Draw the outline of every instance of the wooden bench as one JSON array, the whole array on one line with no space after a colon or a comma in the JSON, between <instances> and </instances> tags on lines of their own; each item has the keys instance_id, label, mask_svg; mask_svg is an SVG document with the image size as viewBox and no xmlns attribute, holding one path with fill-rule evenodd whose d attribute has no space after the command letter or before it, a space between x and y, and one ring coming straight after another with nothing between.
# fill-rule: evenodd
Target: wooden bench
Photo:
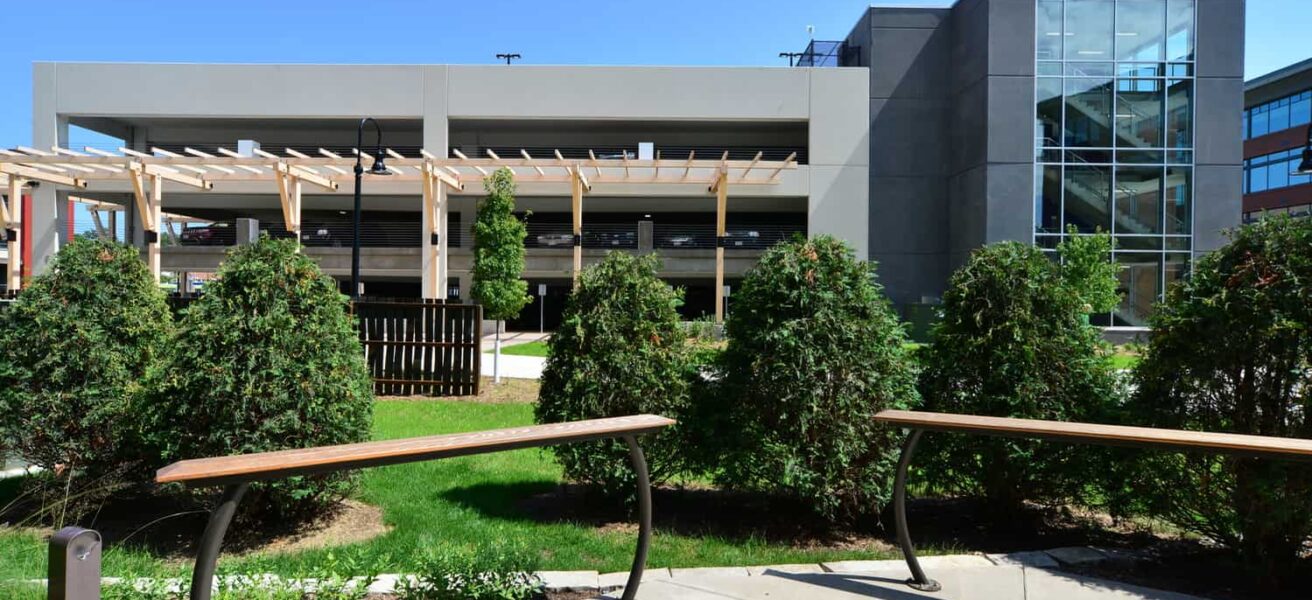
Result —
<instances>
[{"instance_id":1,"label":"wooden bench","mask_svg":"<svg viewBox=\"0 0 1312 600\"><path fill-rule=\"evenodd\" d=\"M898 540L912 576L907 585L922 591L938 591L940 587L938 583L928 578L919 564L907 528L905 505L907 470L918 441L925 431L947 432L1025 438L1110 446L1124 446L1174 451L1198 451L1285 460L1312 460L1312 440L1302 439L1067 422L895 410L885 410L874 417L877 421L909 430L898 465L894 491L894 513Z\"/></svg>"},{"instance_id":2,"label":"wooden bench","mask_svg":"<svg viewBox=\"0 0 1312 600\"><path fill-rule=\"evenodd\" d=\"M182 483L192 487L225 486L220 502L212 512L200 542L190 590L191 600L208 600L211 596L214 574L224 535L239 503L251 482L302 475L321 474L380 466L603 439L622 438L628 445L631 461L637 477L639 509L639 537L633 563L623 597L627 600L634 598L640 583L651 536L651 497L646 461L635 437L658 431L675 423L672 419L654 415L633 416L453 434L180 461L158 470L155 479L158 484Z\"/></svg>"}]
</instances>

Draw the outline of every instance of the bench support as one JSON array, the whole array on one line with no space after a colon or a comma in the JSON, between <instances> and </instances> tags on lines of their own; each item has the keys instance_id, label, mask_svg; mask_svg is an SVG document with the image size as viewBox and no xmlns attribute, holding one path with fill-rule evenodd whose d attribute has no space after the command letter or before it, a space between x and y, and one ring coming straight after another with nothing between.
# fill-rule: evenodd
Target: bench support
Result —
<instances>
[{"instance_id":1,"label":"bench support","mask_svg":"<svg viewBox=\"0 0 1312 600\"><path fill-rule=\"evenodd\" d=\"M192 600L210 600L213 588L213 581L224 536L239 503L249 486L248 481L225 486L219 505L212 511L201 540L192 578L189 598Z\"/></svg>"},{"instance_id":2,"label":"bench support","mask_svg":"<svg viewBox=\"0 0 1312 600\"><path fill-rule=\"evenodd\" d=\"M631 463L637 478L637 494L639 514L639 535L632 567L621 600L634 600L643 575L651 536L651 495L648 470L644 455L634 436L627 436L623 437L629 448Z\"/></svg>"},{"instance_id":3,"label":"bench support","mask_svg":"<svg viewBox=\"0 0 1312 600\"><path fill-rule=\"evenodd\" d=\"M939 583L927 577L919 563L909 535L906 514L906 480L910 462L923 431L916 429L911 429L902 449L896 474L894 490L894 511L897 539L912 576L906 583L910 587L919 591L930 592L940 591L941 587Z\"/></svg>"},{"instance_id":4,"label":"bench support","mask_svg":"<svg viewBox=\"0 0 1312 600\"><path fill-rule=\"evenodd\" d=\"M235 513L237 505L249 487L248 482L226 485L219 503L212 512L201 539L191 582L189 600L210 600L213 589L213 582L224 536ZM633 600L636 596L643 575L651 538L652 524L651 493L648 469L644 454L634 436L624 436L637 481L639 533L635 555L627 582L621 600Z\"/></svg>"}]
</instances>

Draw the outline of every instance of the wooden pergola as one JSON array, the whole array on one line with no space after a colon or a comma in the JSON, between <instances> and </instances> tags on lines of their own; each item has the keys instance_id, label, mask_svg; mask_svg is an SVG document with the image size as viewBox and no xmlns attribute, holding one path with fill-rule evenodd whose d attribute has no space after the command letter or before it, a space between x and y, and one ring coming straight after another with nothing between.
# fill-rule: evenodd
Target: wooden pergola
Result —
<instances>
[{"instance_id":1,"label":"wooden pergola","mask_svg":"<svg viewBox=\"0 0 1312 600\"><path fill-rule=\"evenodd\" d=\"M230 182L268 182L278 192L286 229L300 237L303 188L307 186L332 193L351 181L357 153L367 163L375 158L357 149L345 156L320 147L317 157L287 147L282 155L258 149L248 156L221 147L214 153L186 147L182 154L155 147L148 153L121 147L117 153L86 147L83 152L55 146L48 151L25 147L0 151L0 176L7 182L9 205L0 207L0 226L15 231L21 224L21 189L31 181L86 191L94 184L106 181L129 182L140 225L145 233L147 263L158 280L160 273L160 231L165 218L160 208L166 183L195 192L212 191ZM384 161L394 180L419 183L425 236L422 268L427 280L422 293L427 298L443 297L447 278L447 239L442 233L447 225L447 194L465 190L468 183L479 183L495 169L509 168L518 183L559 185L569 190L573 220L573 276L576 280L582 268L582 230L583 196L596 185L699 185L716 197L716 247L715 292L717 321L722 320L726 207L730 185L776 185L782 172L797 167L795 153L781 161L765 160L761 151L750 160L729 160L727 150L719 158L697 158L694 152L680 159L599 158L590 150L587 158L565 158L558 149L551 158L536 158L523 149L518 157L501 157L489 148L484 158L471 158L454 149L454 157L442 158L422 149L419 156L404 156L389 148ZM21 286L17 236L10 235L9 289Z\"/></svg>"}]
</instances>

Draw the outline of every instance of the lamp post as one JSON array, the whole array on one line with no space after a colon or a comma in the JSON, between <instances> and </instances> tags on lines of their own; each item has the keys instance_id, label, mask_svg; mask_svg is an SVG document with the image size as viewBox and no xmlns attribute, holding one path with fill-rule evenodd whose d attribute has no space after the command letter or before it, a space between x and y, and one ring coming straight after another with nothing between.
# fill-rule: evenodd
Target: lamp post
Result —
<instances>
[{"instance_id":1,"label":"lamp post","mask_svg":"<svg viewBox=\"0 0 1312 600\"><path fill-rule=\"evenodd\" d=\"M372 123L377 133L374 161L369 171L370 175L390 175L385 166L382 151L382 133L381 128L377 121L369 116L360 120L357 132L356 156L357 160L354 167L354 195L351 279L351 298L358 299L360 295L360 230L362 205L361 196L362 177L365 172L362 165L363 151L362 153L363 133L366 123Z\"/></svg>"},{"instance_id":2,"label":"lamp post","mask_svg":"<svg viewBox=\"0 0 1312 600\"><path fill-rule=\"evenodd\" d=\"M1302 159L1295 173L1301 174L1312 175L1312 122L1308 127L1305 143L1302 154Z\"/></svg>"}]
</instances>

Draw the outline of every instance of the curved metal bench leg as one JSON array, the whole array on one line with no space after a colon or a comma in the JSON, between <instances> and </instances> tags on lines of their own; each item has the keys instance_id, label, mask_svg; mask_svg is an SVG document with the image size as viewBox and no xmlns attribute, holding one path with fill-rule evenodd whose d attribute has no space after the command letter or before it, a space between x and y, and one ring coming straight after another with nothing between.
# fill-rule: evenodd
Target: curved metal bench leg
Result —
<instances>
[{"instance_id":1,"label":"curved metal bench leg","mask_svg":"<svg viewBox=\"0 0 1312 600\"><path fill-rule=\"evenodd\" d=\"M894 495L894 509L897 538L903 555L913 577L906 582L909 587L920 591L933 592L941 590L940 584L926 576L918 561L909 535L906 516L906 479L910 462L923 431L912 429L904 444L896 473Z\"/></svg>"},{"instance_id":2,"label":"curved metal bench leg","mask_svg":"<svg viewBox=\"0 0 1312 600\"><path fill-rule=\"evenodd\" d=\"M648 470L644 455L634 436L626 436L624 439L629 448L631 462L637 478L637 486L639 509L639 534L636 551L628 579L621 600L633 600L636 596L643 574L651 537L651 494Z\"/></svg>"},{"instance_id":3,"label":"curved metal bench leg","mask_svg":"<svg viewBox=\"0 0 1312 600\"><path fill-rule=\"evenodd\" d=\"M227 485L219 503L212 512L200 542L199 550L193 572L190 591L190 600L207 600L211 598L214 577L223 539L240 500L249 487L249 482Z\"/></svg>"}]
</instances>

